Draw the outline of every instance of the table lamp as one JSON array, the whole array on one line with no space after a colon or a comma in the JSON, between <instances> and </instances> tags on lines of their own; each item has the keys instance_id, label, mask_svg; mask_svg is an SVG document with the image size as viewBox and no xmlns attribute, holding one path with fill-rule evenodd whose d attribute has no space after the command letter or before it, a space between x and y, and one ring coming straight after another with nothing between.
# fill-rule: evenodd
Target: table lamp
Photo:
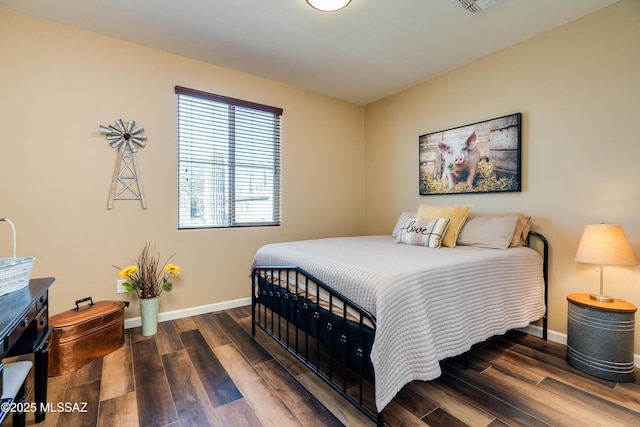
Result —
<instances>
[{"instance_id":1,"label":"table lamp","mask_svg":"<svg viewBox=\"0 0 640 427\"><path fill-rule=\"evenodd\" d=\"M613 298L608 296L603 295L603 265L637 265L638 262L620 225L600 223L602 224L590 224L585 227L575 258L576 261L584 263L599 264L600 268L600 295L591 294L590 298L597 301L605 303L613 302Z\"/></svg>"}]
</instances>

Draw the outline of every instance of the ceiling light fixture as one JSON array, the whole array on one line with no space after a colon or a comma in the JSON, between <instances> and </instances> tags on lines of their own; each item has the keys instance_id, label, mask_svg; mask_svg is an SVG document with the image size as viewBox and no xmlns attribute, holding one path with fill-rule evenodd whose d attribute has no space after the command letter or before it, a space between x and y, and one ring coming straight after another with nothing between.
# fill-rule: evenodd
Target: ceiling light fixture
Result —
<instances>
[{"instance_id":1,"label":"ceiling light fixture","mask_svg":"<svg viewBox=\"0 0 640 427\"><path fill-rule=\"evenodd\" d=\"M459 3L467 10L472 13L476 13L481 11L487 8L496 3L497 0L458 0Z\"/></svg>"},{"instance_id":2,"label":"ceiling light fixture","mask_svg":"<svg viewBox=\"0 0 640 427\"><path fill-rule=\"evenodd\" d=\"M307 3L312 7L318 10L323 11L336 11L343 8L349 4L351 0L307 0Z\"/></svg>"}]
</instances>

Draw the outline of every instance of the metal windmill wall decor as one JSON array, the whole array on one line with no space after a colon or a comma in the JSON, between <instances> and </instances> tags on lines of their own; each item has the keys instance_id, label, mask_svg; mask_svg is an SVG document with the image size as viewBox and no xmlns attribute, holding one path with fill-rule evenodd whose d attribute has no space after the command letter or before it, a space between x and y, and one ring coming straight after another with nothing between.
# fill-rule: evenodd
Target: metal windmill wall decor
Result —
<instances>
[{"instance_id":1,"label":"metal windmill wall decor","mask_svg":"<svg viewBox=\"0 0 640 427\"><path fill-rule=\"evenodd\" d=\"M100 125L99 129L101 133L105 133L108 140L112 148L118 148L119 155L116 160L108 205L108 209L112 209L114 200L140 200L143 208L147 208L142 182L139 172L139 168L136 156L137 149L136 146L143 147L145 146L146 135L143 135L144 128L140 126L134 129L135 121L131 120L125 125L120 118L115 122L117 127L111 125L107 126Z\"/></svg>"}]
</instances>

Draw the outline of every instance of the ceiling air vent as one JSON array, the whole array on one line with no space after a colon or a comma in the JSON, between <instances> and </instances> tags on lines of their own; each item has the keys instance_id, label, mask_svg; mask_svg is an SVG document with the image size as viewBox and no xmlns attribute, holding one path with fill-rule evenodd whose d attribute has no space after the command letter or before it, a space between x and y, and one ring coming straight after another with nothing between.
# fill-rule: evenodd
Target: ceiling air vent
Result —
<instances>
[{"instance_id":1,"label":"ceiling air vent","mask_svg":"<svg viewBox=\"0 0 640 427\"><path fill-rule=\"evenodd\" d=\"M496 3L497 0L458 0L459 3L467 10L472 13L476 13L481 11L487 8Z\"/></svg>"}]
</instances>

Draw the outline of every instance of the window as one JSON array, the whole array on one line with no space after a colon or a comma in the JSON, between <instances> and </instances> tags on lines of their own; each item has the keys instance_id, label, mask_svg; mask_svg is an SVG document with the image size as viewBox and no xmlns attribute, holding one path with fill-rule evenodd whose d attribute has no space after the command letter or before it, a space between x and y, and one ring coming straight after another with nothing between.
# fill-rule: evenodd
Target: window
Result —
<instances>
[{"instance_id":1,"label":"window","mask_svg":"<svg viewBox=\"0 0 640 427\"><path fill-rule=\"evenodd\" d=\"M282 109L207 93L176 86L175 90L178 97L178 229L199 228L280 225L280 125Z\"/></svg>"}]
</instances>

